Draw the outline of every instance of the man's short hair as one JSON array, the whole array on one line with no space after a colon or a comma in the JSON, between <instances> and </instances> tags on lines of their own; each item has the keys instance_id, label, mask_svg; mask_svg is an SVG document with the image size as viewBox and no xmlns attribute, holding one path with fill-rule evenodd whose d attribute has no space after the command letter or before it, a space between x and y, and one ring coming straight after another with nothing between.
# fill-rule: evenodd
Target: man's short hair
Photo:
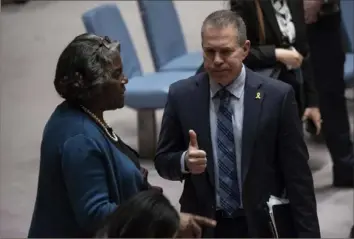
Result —
<instances>
[{"instance_id":1,"label":"man's short hair","mask_svg":"<svg viewBox=\"0 0 354 239\"><path fill-rule=\"evenodd\" d=\"M206 18L203 23L202 27L202 31L201 32L203 38L204 29L208 26L210 26L218 28L225 28L229 26L234 26L237 32L237 41L239 45L243 45L247 39L247 31L246 26L243 20L239 14L230 10L219 10L213 12L209 15Z\"/></svg>"}]
</instances>

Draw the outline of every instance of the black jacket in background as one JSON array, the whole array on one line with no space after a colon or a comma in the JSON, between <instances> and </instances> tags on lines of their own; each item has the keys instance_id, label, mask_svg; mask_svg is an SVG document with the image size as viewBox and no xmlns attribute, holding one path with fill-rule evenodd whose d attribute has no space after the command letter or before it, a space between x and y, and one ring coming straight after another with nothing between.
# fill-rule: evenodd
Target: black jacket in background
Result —
<instances>
[{"instance_id":1,"label":"black jacket in background","mask_svg":"<svg viewBox=\"0 0 354 239\"><path fill-rule=\"evenodd\" d=\"M238 12L245 22L247 29L247 36L251 43L251 49L250 53L244 62L247 67L254 70L273 67L280 63L276 61L274 49L284 47L284 41L276 19L274 10L270 0L261 0L260 5L262 9L264 17L264 22L266 41L265 45L259 45L259 24L255 2L254 0L230 0L230 6L232 11ZM303 63L301 68L303 73L304 80L304 84L303 88L304 92L304 102L301 103L306 107L318 106L318 98L314 83L314 78L312 68L310 61L309 47L306 32L306 27L304 19L303 1L287 1L296 30L296 40L293 45L304 58ZM287 81L281 78L287 78L287 74L289 71L282 64L282 73L279 80Z\"/></svg>"}]
</instances>

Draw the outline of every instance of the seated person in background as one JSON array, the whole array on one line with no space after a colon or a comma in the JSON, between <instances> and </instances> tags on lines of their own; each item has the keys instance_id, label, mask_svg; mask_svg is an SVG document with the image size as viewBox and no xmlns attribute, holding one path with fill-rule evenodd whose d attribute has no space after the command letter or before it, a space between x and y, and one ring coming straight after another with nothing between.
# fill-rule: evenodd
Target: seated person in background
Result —
<instances>
[{"instance_id":1,"label":"seated person in background","mask_svg":"<svg viewBox=\"0 0 354 239\"><path fill-rule=\"evenodd\" d=\"M179 214L167 198L162 193L155 190L149 190L137 194L118 207L107 219L102 228L98 231L97 236L99 238L175 238L178 233L180 219Z\"/></svg>"}]
</instances>

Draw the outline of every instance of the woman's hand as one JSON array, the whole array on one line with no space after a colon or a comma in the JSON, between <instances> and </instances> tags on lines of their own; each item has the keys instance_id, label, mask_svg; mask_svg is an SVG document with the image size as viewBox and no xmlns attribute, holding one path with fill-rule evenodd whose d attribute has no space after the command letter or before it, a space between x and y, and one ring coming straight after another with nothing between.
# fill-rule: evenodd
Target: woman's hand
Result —
<instances>
[{"instance_id":1,"label":"woman's hand","mask_svg":"<svg viewBox=\"0 0 354 239\"><path fill-rule=\"evenodd\" d=\"M160 192L161 193L163 193L163 189L162 188L158 186L154 186L149 183L148 178L148 174L149 174L148 170L143 167L142 168L141 166L140 171L142 174L144 178L145 183L146 183L148 191L149 190L156 190Z\"/></svg>"},{"instance_id":2,"label":"woman's hand","mask_svg":"<svg viewBox=\"0 0 354 239\"><path fill-rule=\"evenodd\" d=\"M310 108L306 108L302 118L303 122L304 121L308 119L312 120L316 127L316 135L318 135L319 134L321 130L321 126L322 122L321 115L320 111L318 107L308 107Z\"/></svg>"},{"instance_id":3,"label":"woman's hand","mask_svg":"<svg viewBox=\"0 0 354 239\"><path fill-rule=\"evenodd\" d=\"M299 68L301 65L303 60L303 56L295 49L289 49L277 48L276 50L275 48L275 53L277 61L281 62L285 65L289 66L292 68Z\"/></svg>"},{"instance_id":4,"label":"woman's hand","mask_svg":"<svg viewBox=\"0 0 354 239\"><path fill-rule=\"evenodd\" d=\"M187 213L180 213L180 227L178 235L179 238L201 238L202 234L202 227L204 226L211 227L215 227L217 222L213 220L208 218L195 215Z\"/></svg>"}]
</instances>

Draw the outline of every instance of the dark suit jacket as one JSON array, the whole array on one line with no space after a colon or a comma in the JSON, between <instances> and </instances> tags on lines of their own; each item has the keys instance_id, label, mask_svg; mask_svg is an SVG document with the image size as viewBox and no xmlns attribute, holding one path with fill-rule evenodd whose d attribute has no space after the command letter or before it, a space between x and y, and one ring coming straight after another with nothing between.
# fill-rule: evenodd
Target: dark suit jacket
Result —
<instances>
[{"instance_id":1,"label":"dark suit jacket","mask_svg":"<svg viewBox=\"0 0 354 239\"><path fill-rule=\"evenodd\" d=\"M37 196L31 224L28 237L41 238L67 238L92 237L104 218L116 209L117 205L123 202L144 188L144 180L139 170L129 158L124 154L105 136L101 128L90 119L86 114L64 102L58 106L47 123L43 135L41 147L40 165Z\"/></svg>"},{"instance_id":2,"label":"dark suit jacket","mask_svg":"<svg viewBox=\"0 0 354 239\"><path fill-rule=\"evenodd\" d=\"M244 98L244 111L242 145L242 159L243 203L252 237L270 237L264 206L270 195L280 196L285 186L288 192L299 237L320 237L312 175L308 165L308 152L303 138L301 124L299 118L292 88L283 82L261 76L247 69ZM180 81L171 85L163 117L157 152L155 159L155 166L159 174L163 177L170 180L184 180L184 188L180 201L182 211L214 218L215 210L215 193L213 157L211 139L209 114L210 96L209 79L207 73L201 73L188 79ZM198 140L199 148L206 151L208 163L206 171L199 175L181 174L180 159L182 154L189 145L189 129L195 130ZM213 230L204 230L204 237L213 237ZM261 99L256 98L257 93L261 94Z\"/></svg>"},{"instance_id":3,"label":"dark suit jacket","mask_svg":"<svg viewBox=\"0 0 354 239\"><path fill-rule=\"evenodd\" d=\"M253 70L258 69L273 67L278 64L275 57L275 48L284 47L284 41L275 16L275 12L272 5L271 0L259 0L264 17L264 21L266 41L265 45L259 45L259 24L255 2L254 0L231 0L230 3L231 10L239 13L245 22L247 29L247 36L251 43L251 49L250 53L244 62L246 66ZM303 1L289 0L287 2L291 13L296 31L296 40L293 46L304 56L304 60L301 68L302 68L304 80L304 94L305 98L303 103L305 107L314 106L318 106L318 99L317 92L315 88L313 72L309 57L310 57L308 43L306 33L306 25L304 19ZM283 64L283 71L287 71ZM284 75L284 79L288 76Z\"/></svg>"}]
</instances>

